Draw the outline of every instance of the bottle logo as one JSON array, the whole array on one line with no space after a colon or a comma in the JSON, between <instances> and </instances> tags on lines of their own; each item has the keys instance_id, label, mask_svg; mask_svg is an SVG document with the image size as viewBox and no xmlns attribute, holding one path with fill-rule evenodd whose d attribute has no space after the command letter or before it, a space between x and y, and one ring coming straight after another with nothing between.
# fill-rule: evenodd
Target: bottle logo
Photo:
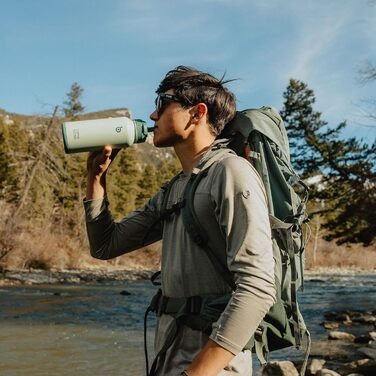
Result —
<instances>
[{"instance_id":1,"label":"bottle logo","mask_svg":"<svg viewBox=\"0 0 376 376\"><path fill-rule=\"evenodd\" d=\"M78 140L80 137L79 130L78 128L74 128L73 131L73 138L74 140Z\"/></svg>"},{"instance_id":2,"label":"bottle logo","mask_svg":"<svg viewBox=\"0 0 376 376\"><path fill-rule=\"evenodd\" d=\"M121 126L119 126L115 128L116 132L119 133L120 133L123 127Z\"/></svg>"}]
</instances>

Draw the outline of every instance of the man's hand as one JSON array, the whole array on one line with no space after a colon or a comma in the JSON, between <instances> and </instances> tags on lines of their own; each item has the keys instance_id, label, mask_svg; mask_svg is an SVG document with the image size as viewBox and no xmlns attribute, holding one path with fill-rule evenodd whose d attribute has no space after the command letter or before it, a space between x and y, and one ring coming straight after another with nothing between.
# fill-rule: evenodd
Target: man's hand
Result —
<instances>
[{"instance_id":1,"label":"man's hand","mask_svg":"<svg viewBox=\"0 0 376 376\"><path fill-rule=\"evenodd\" d=\"M102 151L90 152L88 156L87 163L87 182L86 199L96 199L103 198L106 193L106 173L110 165L113 161L120 150L121 149L112 149L112 147L108 145L105 145Z\"/></svg>"},{"instance_id":2,"label":"man's hand","mask_svg":"<svg viewBox=\"0 0 376 376\"><path fill-rule=\"evenodd\" d=\"M187 370L188 376L216 376L235 356L234 354L224 348L213 341L209 339L205 346L195 358L190 366Z\"/></svg>"}]
</instances>

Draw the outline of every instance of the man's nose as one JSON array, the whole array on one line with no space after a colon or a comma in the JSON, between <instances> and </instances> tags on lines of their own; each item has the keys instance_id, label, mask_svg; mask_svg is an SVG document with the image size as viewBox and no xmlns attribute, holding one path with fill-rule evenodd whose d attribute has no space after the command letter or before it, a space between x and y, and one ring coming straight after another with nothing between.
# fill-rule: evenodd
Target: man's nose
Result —
<instances>
[{"instance_id":1,"label":"man's nose","mask_svg":"<svg viewBox=\"0 0 376 376\"><path fill-rule=\"evenodd\" d=\"M158 113L155 109L150 115L150 119L154 121L158 120L159 116L158 118Z\"/></svg>"}]
</instances>

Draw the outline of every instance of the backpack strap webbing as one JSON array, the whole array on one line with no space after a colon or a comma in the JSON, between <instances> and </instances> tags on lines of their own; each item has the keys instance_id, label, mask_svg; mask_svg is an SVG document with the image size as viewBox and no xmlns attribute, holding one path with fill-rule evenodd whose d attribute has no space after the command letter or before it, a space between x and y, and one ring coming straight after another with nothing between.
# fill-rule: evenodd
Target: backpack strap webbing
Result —
<instances>
[{"instance_id":1,"label":"backpack strap webbing","mask_svg":"<svg viewBox=\"0 0 376 376\"><path fill-rule=\"evenodd\" d=\"M194 169L184 191L184 205L181 210L184 226L194 242L202 248L218 272L225 280L232 290L236 290L236 285L232 274L227 267L220 260L217 255L212 249L209 244L209 240L208 235L203 227L202 227L194 209L194 200L195 192L201 180L207 176L209 169L213 164L229 155L234 155L236 154L227 148L219 147L211 158L207 161L205 161Z\"/></svg>"},{"instance_id":2,"label":"backpack strap webbing","mask_svg":"<svg viewBox=\"0 0 376 376\"><path fill-rule=\"evenodd\" d=\"M144 246L151 232L155 227L158 224L164 220L169 218L172 214L179 211L184 205L184 201L175 203L169 208L167 208L168 198L171 190L175 182L179 178L182 173L176 175L168 182L161 187L162 191L163 191L162 196L162 201L160 213L157 219L155 219L152 223L147 229L143 238L142 243Z\"/></svg>"}]
</instances>

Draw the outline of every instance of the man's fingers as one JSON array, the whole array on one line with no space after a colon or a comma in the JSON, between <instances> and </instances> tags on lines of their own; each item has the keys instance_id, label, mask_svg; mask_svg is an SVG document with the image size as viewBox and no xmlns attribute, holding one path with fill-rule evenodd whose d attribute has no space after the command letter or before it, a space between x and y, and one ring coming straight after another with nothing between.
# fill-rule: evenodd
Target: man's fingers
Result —
<instances>
[{"instance_id":1,"label":"man's fingers","mask_svg":"<svg viewBox=\"0 0 376 376\"><path fill-rule=\"evenodd\" d=\"M111 146L109 145L105 145L103 149L103 156L105 156L105 158L109 158L111 155L113 150Z\"/></svg>"},{"instance_id":2,"label":"man's fingers","mask_svg":"<svg viewBox=\"0 0 376 376\"><path fill-rule=\"evenodd\" d=\"M94 151L89 153L87 163L87 168L97 174L103 174L107 169L120 150L121 149L114 149L109 145L105 145L102 150L98 151Z\"/></svg>"}]
</instances>

